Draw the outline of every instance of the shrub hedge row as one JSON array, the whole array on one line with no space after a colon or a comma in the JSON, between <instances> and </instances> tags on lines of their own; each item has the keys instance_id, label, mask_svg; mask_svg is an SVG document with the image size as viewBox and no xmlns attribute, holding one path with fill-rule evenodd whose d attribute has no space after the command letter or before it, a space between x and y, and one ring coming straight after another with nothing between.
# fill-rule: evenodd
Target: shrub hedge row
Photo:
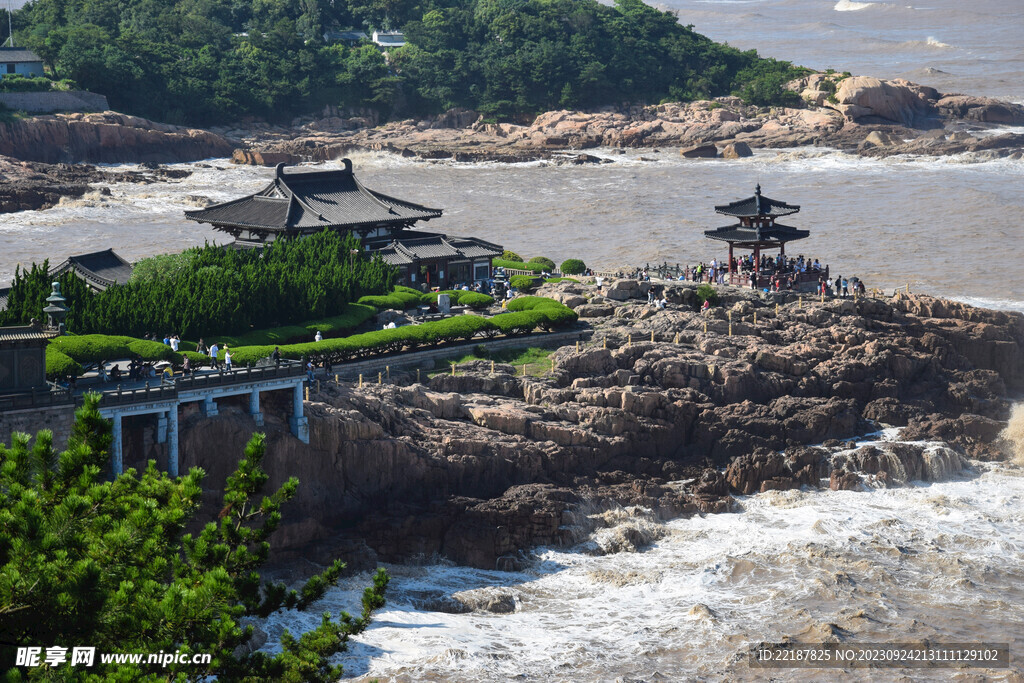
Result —
<instances>
[{"instance_id":1,"label":"shrub hedge row","mask_svg":"<svg viewBox=\"0 0 1024 683\"><path fill-rule=\"evenodd\" d=\"M83 366L98 363L102 361L111 361L128 358L136 358L146 361L169 361L179 365L184 357L163 343L123 336L93 334L77 336L63 336L53 339L48 345L46 351L46 375L51 378L65 377L70 374L81 375Z\"/></svg>"},{"instance_id":2,"label":"shrub hedge row","mask_svg":"<svg viewBox=\"0 0 1024 683\"><path fill-rule=\"evenodd\" d=\"M46 350L45 358L46 364L46 374L48 378L53 379L63 378L72 375L77 376L82 374L83 370L80 364L70 357L49 345Z\"/></svg>"},{"instance_id":3,"label":"shrub hedge row","mask_svg":"<svg viewBox=\"0 0 1024 683\"><path fill-rule=\"evenodd\" d=\"M494 303L493 297L479 292L460 290L445 290L442 292L430 292L422 295L421 303L426 304L436 304L439 293L445 293L449 295L452 305L465 305L475 310L479 310L487 307Z\"/></svg>"},{"instance_id":4,"label":"shrub hedge row","mask_svg":"<svg viewBox=\"0 0 1024 683\"><path fill-rule=\"evenodd\" d=\"M489 338L502 334L509 336L524 334L539 328L550 329L567 325L578 320L574 311L556 301L539 297L522 297L512 302L530 299L522 310L501 314L488 319L472 315L457 316L439 321L365 333L342 338L326 339L320 342L279 346L282 358L297 360L308 358L316 362L336 363L444 343L472 339L476 337ZM239 366L257 362L271 355L274 345L232 348L234 363Z\"/></svg>"},{"instance_id":5,"label":"shrub hedge row","mask_svg":"<svg viewBox=\"0 0 1024 683\"><path fill-rule=\"evenodd\" d=\"M233 346L244 346L295 343L311 338L318 330L325 336L339 336L353 330L373 316L377 310L372 306L363 304L347 304L339 315L306 321L295 325L289 325L251 331L237 336L221 335L206 339L207 343L212 343L215 339L218 343Z\"/></svg>"},{"instance_id":6,"label":"shrub hedge row","mask_svg":"<svg viewBox=\"0 0 1024 683\"><path fill-rule=\"evenodd\" d=\"M541 273L545 270L544 266L537 263L529 263L514 261L509 261L502 259L495 259L492 261L494 268L501 267L511 269L531 271L535 273Z\"/></svg>"},{"instance_id":7,"label":"shrub hedge row","mask_svg":"<svg viewBox=\"0 0 1024 683\"><path fill-rule=\"evenodd\" d=\"M476 310L485 308L493 303L494 299L488 295L482 293L462 290L446 290L442 292L434 292L422 293L408 287L396 287L392 293L386 295L366 296L360 298L358 303L384 310L390 309L401 310L412 308L421 305L436 305L439 293L445 293L449 295L452 305L466 305Z\"/></svg>"},{"instance_id":8,"label":"shrub hedge row","mask_svg":"<svg viewBox=\"0 0 1024 683\"><path fill-rule=\"evenodd\" d=\"M514 275L508 280L511 287L523 292L531 290L536 286L536 281L533 276L525 275Z\"/></svg>"}]
</instances>

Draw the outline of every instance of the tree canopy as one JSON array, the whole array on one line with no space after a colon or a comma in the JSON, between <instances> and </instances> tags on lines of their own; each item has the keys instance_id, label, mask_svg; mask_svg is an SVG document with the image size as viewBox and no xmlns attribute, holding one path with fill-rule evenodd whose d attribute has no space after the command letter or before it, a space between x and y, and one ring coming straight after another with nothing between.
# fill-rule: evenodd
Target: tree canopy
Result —
<instances>
[{"instance_id":1,"label":"tree canopy","mask_svg":"<svg viewBox=\"0 0 1024 683\"><path fill-rule=\"evenodd\" d=\"M231 249L208 245L187 250L180 254L154 256L137 263L130 281L94 294L75 273L67 272L58 278L68 305L67 328L74 333L98 333L134 336L176 334L196 339L211 334L242 334L246 331L342 314L348 304L362 296L389 292L397 272L379 258L352 257L352 251L361 252L359 238L326 230L306 238L277 240L260 249ZM40 317L51 289L47 262L25 270L17 269L6 309L0 312L0 324L23 324Z\"/></svg>"},{"instance_id":2,"label":"tree canopy","mask_svg":"<svg viewBox=\"0 0 1024 683\"><path fill-rule=\"evenodd\" d=\"M283 120L327 106L375 109L383 115L432 114L453 107L469 107L496 117L514 117L557 108L582 108L621 103L644 103L738 94L757 104L784 103L781 83L803 72L786 62L769 60L714 42L680 23L676 15L656 9L638 0L616 0L613 7L590 0L154 0L34 0L14 13L17 40L42 56L54 77L71 79L84 88L105 94L113 108L163 121L203 125L234 122L246 116ZM386 52L365 40L358 44L324 41L329 29L402 29L409 43Z\"/></svg>"},{"instance_id":3,"label":"tree canopy","mask_svg":"<svg viewBox=\"0 0 1024 683\"><path fill-rule=\"evenodd\" d=\"M152 460L144 473L130 469L110 482L105 474L112 429L97 411L99 396L93 393L78 412L67 450L57 454L49 431L40 431L33 443L27 434L14 434L10 447L0 445L0 643L0 668L9 680L42 675L68 680L206 680L215 675L221 680L335 681L343 672L328 659L345 648L348 638L368 627L373 611L383 606L388 576L380 569L363 595L361 616L323 614L319 626L297 637L286 632L278 655L248 651L253 628L240 622L245 617L265 617L282 610L308 610L337 580L345 565L338 561L293 592L280 583L261 583L259 570L268 557L270 536L279 525L282 505L293 496L299 483L293 477L277 491L262 496L268 477L261 466L265 448L263 434L254 434L234 474L228 478L220 517L192 535L184 530L201 503L203 471L197 468L177 479L157 471ZM98 654L92 668L61 665L51 670L14 668L16 646L65 646L95 646L97 653L172 653L213 655L209 664L171 664L165 667L101 663Z\"/></svg>"}]
</instances>

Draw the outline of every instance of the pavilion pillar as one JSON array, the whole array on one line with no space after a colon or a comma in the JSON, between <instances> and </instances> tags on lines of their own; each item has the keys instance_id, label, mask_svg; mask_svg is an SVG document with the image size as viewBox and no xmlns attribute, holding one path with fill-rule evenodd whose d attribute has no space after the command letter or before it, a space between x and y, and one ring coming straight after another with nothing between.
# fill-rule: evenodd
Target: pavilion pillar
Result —
<instances>
[{"instance_id":1,"label":"pavilion pillar","mask_svg":"<svg viewBox=\"0 0 1024 683\"><path fill-rule=\"evenodd\" d=\"M168 452L168 472L171 477L177 477L179 469L179 455L178 450L179 444L178 406L176 403L168 412L168 426L167 430Z\"/></svg>"},{"instance_id":2,"label":"pavilion pillar","mask_svg":"<svg viewBox=\"0 0 1024 683\"><path fill-rule=\"evenodd\" d=\"M260 390L256 387L250 394L249 412L257 426L264 426L264 416L260 409Z\"/></svg>"},{"instance_id":3,"label":"pavilion pillar","mask_svg":"<svg viewBox=\"0 0 1024 683\"><path fill-rule=\"evenodd\" d=\"M113 477L119 476L123 471L122 429L122 418L120 413L115 413L112 417L112 436L113 438L111 446L111 470Z\"/></svg>"},{"instance_id":4,"label":"pavilion pillar","mask_svg":"<svg viewBox=\"0 0 1024 683\"><path fill-rule=\"evenodd\" d=\"M303 382L299 381L294 387L293 392L293 413L290 422L291 431L298 439L304 443L309 443L309 433L308 418L304 417L303 410Z\"/></svg>"},{"instance_id":5,"label":"pavilion pillar","mask_svg":"<svg viewBox=\"0 0 1024 683\"><path fill-rule=\"evenodd\" d=\"M729 242L729 265L730 281L732 281L732 277L734 273L734 246L732 242Z\"/></svg>"},{"instance_id":6,"label":"pavilion pillar","mask_svg":"<svg viewBox=\"0 0 1024 683\"><path fill-rule=\"evenodd\" d=\"M780 258L784 259L785 255L785 242L780 242Z\"/></svg>"}]
</instances>

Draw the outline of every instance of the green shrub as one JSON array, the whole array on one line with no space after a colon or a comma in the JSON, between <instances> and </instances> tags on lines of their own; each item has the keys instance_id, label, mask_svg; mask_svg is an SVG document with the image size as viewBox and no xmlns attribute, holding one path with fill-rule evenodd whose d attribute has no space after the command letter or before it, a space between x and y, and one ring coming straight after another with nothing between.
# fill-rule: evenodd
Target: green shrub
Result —
<instances>
[{"instance_id":1,"label":"green shrub","mask_svg":"<svg viewBox=\"0 0 1024 683\"><path fill-rule=\"evenodd\" d=\"M82 374L83 370L79 363L52 345L48 345L45 352L46 372L47 377L51 379L59 379L72 375L77 376Z\"/></svg>"},{"instance_id":2,"label":"green shrub","mask_svg":"<svg viewBox=\"0 0 1024 683\"><path fill-rule=\"evenodd\" d=\"M374 295L361 297L357 303L372 306L378 309L385 310L393 309L396 310L402 310L414 307L419 305L421 300L422 294L415 290L405 287L396 287L391 293L384 295Z\"/></svg>"},{"instance_id":3,"label":"green shrub","mask_svg":"<svg viewBox=\"0 0 1024 683\"><path fill-rule=\"evenodd\" d=\"M572 324L578 320L578 315L573 310L561 303L547 297L526 296L517 297L509 302L508 309L514 312L519 311L536 313L541 316L536 320L538 325L548 329Z\"/></svg>"},{"instance_id":4,"label":"green shrub","mask_svg":"<svg viewBox=\"0 0 1024 683\"><path fill-rule=\"evenodd\" d=\"M128 337L93 334L78 336L63 336L55 338L50 342L49 346L62 353L81 364L89 364L131 357L131 352L128 345L129 340L136 341Z\"/></svg>"},{"instance_id":5,"label":"green shrub","mask_svg":"<svg viewBox=\"0 0 1024 683\"><path fill-rule=\"evenodd\" d=\"M556 264L550 259L546 257L540 256L535 256L528 261L528 264L538 264L543 266L545 270L549 272L554 272Z\"/></svg>"},{"instance_id":6,"label":"green shrub","mask_svg":"<svg viewBox=\"0 0 1024 683\"><path fill-rule=\"evenodd\" d=\"M579 259L568 259L561 264L560 270L562 274L570 275L577 274L583 274L586 270L585 263Z\"/></svg>"},{"instance_id":7,"label":"green shrub","mask_svg":"<svg viewBox=\"0 0 1024 683\"><path fill-rule=\"evenodd\" d=\"M533 272L538 274L544 271L544 267L539 264L530 264L519 261L508 261L501 259L495 259L492 263L495 268L501 267L507 269L524 270Z\"/></svg>"},{"instance_id":8,"label":"green shrub","mask_svg":"<svg viewBox=\"0 0 1024 683\"><path fill-rule=\"evenodd\" d=\"M502 260L518 262L523 262L524 260L520 255L512 251L508 250L504 250L501 257Z\"/></svg>"},{"instance_id":9,"label":"green shrub","mask_svg":"<svg viewBox=\"0 0 1024 683\"><path fill-rule=\"evenodd\" d=\"M494 303L494 298L481 292L465 291L459 292L458 305L463 305L468 306L474 310L478 310L486 308Z\"/></svg>"},{"instance_id":10,"label":"green shrub","mask_svg":"<svg viewBox=\"0 0 1024 683\"><path fill-rule=\"evenodd\" d=\"M536 281L532 276L522 275L514 275L509 280L510 286L518 290L523 292L531 290L536 286Z\"/></svg>"},{"instance_id":11,"label":"green shrub","mask_svg":"<svg viewBox=\"0 0 1024 683\"><path fill-rule=\"evenodd\" d=\"M443 292L429 292L421 295L421 303L436 305L439 293L447 293L450 297L452 305L465 305L475 310L485 308L494 303L493 297L479 292L460 290L446 290Z\"/></svg>"},{"instance_id":12,"label":"green shrub","mask_svg":"<svg viewBox=\"0 0 1024 683\"><path fill-rule=\"evenodd\" d=\"M182 358L188 357L194 368L203 366L209 364L209 358L206 354L202 354L194 351L181 351L180 354ZM235 357L233 352L233 363L239 364Z\"/></svg>"},{"instance_id":13,"label":"green shrub","mask_svg":"<svg viewBox=\"0 0 1024 683\"><path fill-rule=\"evenodd\" d=\"M701 284L696 291L697 295L701 302L709 301L713 305L717 304L718 300L718 295L716 289L709 284Z\"/></svg>"},{"instance_id":14,"label":"green shrub","mask_svg":"<svg viewBox=\"0 0 1024 683\"><path fill-rule=\"evenodd\" d=\"M160 342L137 339L130 339L127 343L129 351L134 355L145 361L169 361L175 363L181 363L182 357L180 354L173 351L171 347Z\"/></svg>"},{"instance_id":15,"label":"green shrub","mask_svg":"<svg viewBox=\"0 0 1024 683\"><path fill-rule=\"evenodd\" d=\"M519 312L512 312L500 314L495 316L490 319L491 323L503 334L507 336L514 336L531 332L538 327L543 316L537 312L533 311L523 311Z\"/></svg>"}]
</instances>

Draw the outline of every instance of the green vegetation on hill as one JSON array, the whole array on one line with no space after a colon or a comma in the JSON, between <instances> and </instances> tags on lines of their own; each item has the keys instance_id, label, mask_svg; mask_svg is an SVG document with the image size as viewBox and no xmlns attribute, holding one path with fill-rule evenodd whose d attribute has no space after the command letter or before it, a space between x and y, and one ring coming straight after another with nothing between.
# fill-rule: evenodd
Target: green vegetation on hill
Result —
<instances>
[{"instance_id":1,"label":"green vegetation on hill","mask_svg":"<svg viewBox=\"0 0 1024 683\"><path fill-rule=\"evenodd\" d=\"M261 466L265 450L263 434L253 435L234 474L227 478L219 519L186 533L202 501L204 471L196 467L178 479L157 470L153 460L143 473L131 469L109 482L107 463L112 436L110 423L98 411L99 396L91 393L77 414L67 450L56 453L49 430L40 431L33 444L27 434L15 434L9 447L0 444L0 630L9 646L0 651L0 669L8 680L51 678L64 680L157 681L176 680L337 681L343 672L330 661L346 648L349 637L363 631L384 602L388 576L381 568L364 592L359 616L323 614L296 634L284 633L281 652L273 654L251 650L253 627L244 622L289 610L308 611L337 581L345 566L339 560L294 591L279 582L261 580L260 571L268 558L271 536L282 520L282 509L295 494L299 483L293 476L276 491L264 491L269 478ZM98 655L92 668L15 669L16 644L88 645L101 652L202 653L212 656L208 665L171 663L162 667L101 663Z\"/></svg>"},{"instance_id":2,"label":"green vegetation on hill","mask_svg":"<svg viewBox=\"0 0 1024 683\"><path fill-rule=\"evenodd\" d=\"M693 99L736 93L757 104L780 104L787 98L778 85L803 72L790 65L714 42L680 23L675 15L634 0L617 0L612 7L593 0L435 0L384 2L361 0L273 0L250 3L237 0L121 0L35 0L14 13L17 41L39 53L56 78L71 78L84 88L105 94L115 109L163 121L203 125L234 122L248 115L283 120L330 105L374 109L386 116L429 114L459 106L473 108L493 117L515 117L552 109ZM388 58L373 44L324 43L326 29L402 29L408 45L388 50Z\"/></svg>"},{"instance_id":3,"label":"green vegetation on hill","mask_svg":"<svg viewBox=\"0 0 1024 683\"><path fill-rule=\"evenodd\" d=\"M336 316L359 315L348 305L360 297L391 290L396 271L377 257L351 259L349 254L360 247L357 239L326 230L309 238L278 240L259 251L227 249L211 246L191 249L180 256L159 256L139 263L141 274L124 285L112 286L97 295L90 292L81 279L68 272L59 278L69 308L67 329L80 334L95 332L136 336L174 334L193 339L244 332L301 322L341 330L357 326L365 317L350 323ZM46 263L18 271L8 299L8 308L0 313L0 324L24 324L41 313L51 289Z\"/></svg>"}]
</instances>

